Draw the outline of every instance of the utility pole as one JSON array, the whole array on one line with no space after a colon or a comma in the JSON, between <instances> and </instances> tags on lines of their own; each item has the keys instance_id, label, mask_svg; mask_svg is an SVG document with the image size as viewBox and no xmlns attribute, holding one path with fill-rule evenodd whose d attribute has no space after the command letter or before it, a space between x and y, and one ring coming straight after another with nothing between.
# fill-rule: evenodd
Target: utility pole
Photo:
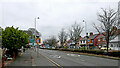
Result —
<instances>
[{"instance_id":1,"label":"utility pole","mask_svg":"<svg viewBox=\"0 0 120 68\"><path fill-rule=\"evenodd\" d=\"M35 19L35 40L37 35L36 34L37 29L36 31L36 20L40 18L38 17L36 18ZM38 45L37 43L36 48L37 56L38 58L38 48L37 50Z\"/></svg>"},{"instance_id":2,"label":"utility pole","mask_svg":"<svg viewBox=\"0 0 120 68\"><path fill-rule=\"evenodd\" d=\"M88 49L87 44L87 23L84 19L83 22L84 24L85 22L85 28L86 40L86 46Z\"/></svg>"},{"instance_id":3,"label":"utility pole","mask_svg":"<svg viewBox=\"0 0 120 68\"><path fill-rule=\"evenodd\" d=\"M87 23L84 19L83 22L84 24L85 22L85 33L87 33Z\"/></svg>"}]
</instances>

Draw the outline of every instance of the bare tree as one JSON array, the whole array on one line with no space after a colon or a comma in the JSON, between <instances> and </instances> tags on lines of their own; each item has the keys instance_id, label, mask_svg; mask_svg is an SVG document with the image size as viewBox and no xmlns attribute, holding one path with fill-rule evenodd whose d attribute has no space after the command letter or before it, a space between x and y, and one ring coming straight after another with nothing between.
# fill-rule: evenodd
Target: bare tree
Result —
<instances>
[{"instance_id":1,"label":"bare tree","mask_svg":"<svg viewBox=\"0 0 120 68\"><path fill-rule=\"evenodd\" d=\"M64 44L67 39L68 35L63 28L62 29L58 35L58 37L62 46L62 48Z\"/></svg>"},{"instance_id":2,"label":"bare tree","mask_svg":"<svg viewBox=\"0 0 120 68\"><path fill-rule=\"evenodd\" d=\"M82 27L78 24L75 22L72 26L71 30L70 28L69 30L69 34L70 38L72 38L75 43L77 43L80 37L80 35L83 29L83 27Z\"/></svg>"},{"instance_id":3,"label":"bare tree","mask_svg":"<svg viewBox=\"0 0 120 68\"><path fill-rule=\"evenodd\" d=\"M98 32L103 35L104 35L107 43L107 51L108 53L109 40L115 39L114 38L118 35L116 34L117 32L117 28L118 24L117 19L117 12L114 10L110 8L111 9L107 9L107 10L102 8L103 13L98 13L97 17L98 15L98 21L100 21L99 27L98 25L97 27L95 23L94 22L93 26L97 31Z\"/></svg>"},{"instance_id":4,"label":"bare tree","mask_svg":"<svg viewBox=\"0 0 120 68\"><path fill-rule=\"evenodd\" d=\"M52 46L56 47L57 41L56 37L54 36L51 37L51 38L47 40L49 45Z\"/></svg>"}]
</instances>

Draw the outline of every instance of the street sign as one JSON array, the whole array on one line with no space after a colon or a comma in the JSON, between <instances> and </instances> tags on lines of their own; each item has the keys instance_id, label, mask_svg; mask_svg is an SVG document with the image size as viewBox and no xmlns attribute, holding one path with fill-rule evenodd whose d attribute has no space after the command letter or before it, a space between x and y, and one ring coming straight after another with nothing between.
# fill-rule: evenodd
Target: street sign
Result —
<instances>
[{"instance_id":1,"label":"street sign","mask_svg":"<svg viewBox=\"0 0 120 68\"><path fill-rule=\"evenodd\" d=\"M29 44L34 45L34 43L35 39L29 39Z\"/></svg>"},{"instance_id":2,"label":"street sign","mask_svg":"<svg viewBox=\"0 0 120 68\"><path fill-rule=\"evenodd\" d=\"M34 43L34 39L29 39L29 43Z\"/></svg>"},{"instance_id":3,"label":"street sign","mask_svg":"<svg viewBox=\"0 0 120 68\"><path fill-rule=\"evenodd\" d=\"M35 38L35 43L41 43L41 42L40 38Z\"/></svg>"}]
</instances>

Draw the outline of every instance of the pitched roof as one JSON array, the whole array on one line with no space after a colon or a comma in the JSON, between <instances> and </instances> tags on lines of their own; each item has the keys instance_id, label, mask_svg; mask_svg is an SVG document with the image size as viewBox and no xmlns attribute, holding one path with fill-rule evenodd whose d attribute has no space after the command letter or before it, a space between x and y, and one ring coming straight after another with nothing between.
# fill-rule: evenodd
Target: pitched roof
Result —
<instances>
[{"instance_id":1,"label":"pitched roof","mask_svg":"<svg viewBox=\"0 0 120 68\"><path fill-rule=\"evenodd\" d=\"M91 39L93 39L99 34L93 34L95 35L87 36L86 36L80 39L81 40L86 40L87 38L87 37ZM118 36L120 33L120 29L118 29L116 33ZM103 36L105 35L101 36L98 38L104 37L106 36ZM106 32L104 32L102 33L106 35ZM101 33L101 35L102 35L102 34Z\"/></svg>"},{"instance_id":2,"label":"pitched roof","mask_svg":"<svg viewBox=\"0 0 120 68\"><path fill-rule=\"evenodd\" d=\"M72 42L72 38L71 38L67 41L68 43Z\"/></svg>"},{"instance_id":3,"label":"pitched roof","mask_svg":"<svg viewBox=\"0 0 120 68\"><path fill-rule=\"evenodd\" d=\"M87 36L83 37L81 40L86 40L88 38L93 39L99 34L93 34L95 35Z\"/></svg>"},{"instance_id":4,"label":"pitched roof","mask_svg":"<svg viewBox=\"0 0 120 68\"><path fill-rule=\"evenodd\" d=\"M88 36L86 36L81 39L82 40L86 40Z\"/></svg>"},{"instance_id":5,"label":"pitched roof","mask_svg":"<svg viewBox=\"0 0 120 68\"><path fill-rule=\"evenodd\" d=\"M89 39L93 39L99 34L95 34L87 37L91 38Z\"/></svg>"},{"instance_id":6,"label":"pitched roof","mask_svg":"<svg viewBox=\"0 0 120 68\"><path fill-rule=\"evenodd\" d=\"M105 36L101 34L102 35L96 38L104 38Z\"/></svg>"}]
</instances>

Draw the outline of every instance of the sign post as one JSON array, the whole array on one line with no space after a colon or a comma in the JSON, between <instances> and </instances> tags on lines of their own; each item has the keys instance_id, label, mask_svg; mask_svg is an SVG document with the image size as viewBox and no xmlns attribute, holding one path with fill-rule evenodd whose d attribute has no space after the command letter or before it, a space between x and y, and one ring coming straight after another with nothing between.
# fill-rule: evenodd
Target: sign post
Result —
<instances>
[{"instance_id":1,"label":"sign post","mask_svg":"<svg viewBox=\"0 0 120 68\"><path fill-rule=\"evenodd\" d=\"M41 44L41 39L39 38L35 38L35 42L37 45L37 49L39 45L40 42ZM38 56L38 49L37 51L37 58Z\"/></svg>"},{"instance_id":2,"label":"sign post","mask_svg":"<svg viewBox=\"0 0 120 68\"><path fill-rule=\"evenodd\" d=\"M31 45L34 45L34 40L36 39L29 39L29 44L32 43Z\"/></svg>"}]
</instances>

